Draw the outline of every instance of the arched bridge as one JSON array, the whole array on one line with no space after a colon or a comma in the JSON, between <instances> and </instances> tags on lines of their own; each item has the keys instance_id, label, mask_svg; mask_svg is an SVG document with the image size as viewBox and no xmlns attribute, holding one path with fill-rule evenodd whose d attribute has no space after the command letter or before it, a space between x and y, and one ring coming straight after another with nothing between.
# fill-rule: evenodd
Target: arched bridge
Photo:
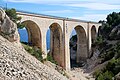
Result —
<instances>
[{"instance_id":1,"label":"arched bridge","mask_svg":"<svg viewBox=\"0 0 120 80\"><path fill-rule=\"evenodd\" d=\"M58 62L58 64L67 70L70 70L70 49L69 45L70 36L72 32L73 29L75 29L77 34L77 62L79 62L81 60L86 60L91 54L91 45L93 41L94 43L95 38L97 35L100 24L96 22L91 22L85 21L74 19L65 18L59 17L49 16L45 15L33 14L21 12L17 12L22 18L21 22L25 25L28 32L28 37L30 44L31 42L33 46L37 46L37 47L41 48L41 49L44 53L43 52L44 59L47 56L46 39L47 30L50 28L50 34L51 32L50 39L50 53L53 58Z\"/></svg>"}]
</instances>

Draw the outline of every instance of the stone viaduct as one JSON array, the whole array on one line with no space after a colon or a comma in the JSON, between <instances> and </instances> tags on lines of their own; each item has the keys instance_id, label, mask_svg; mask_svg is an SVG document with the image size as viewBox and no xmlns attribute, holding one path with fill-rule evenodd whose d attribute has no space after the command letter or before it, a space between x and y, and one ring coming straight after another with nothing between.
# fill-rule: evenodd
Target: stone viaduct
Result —
<instances>
[{"instance_id":1,"label":"stone viaduct","mask_svg":"<svg viewBox=\"0 0 120 80\"><path fill-rule=\"evenodd\" d=\"M47 32L49 28L50 30L50 54L53 58L55 60L58 62L58 65L62 66L64 69L69 70L71 69L70 64L70 45L69 47L70 36L74 28L76 30L77 36L77 62L79 62L81 60L86 60L91 54L91 46L93 41L94 43L95 38L97 35L100 24L96 22L85 21L74 19L73 19L58 17L44 15L36 14L21 12L17 12L22 18L21 22L24 24L28 32L28 42L29 42L34 46L40 47L43 52L43 55L41 55L45 58L47 57L46 38Z\"/></svg>"}]
</instances>

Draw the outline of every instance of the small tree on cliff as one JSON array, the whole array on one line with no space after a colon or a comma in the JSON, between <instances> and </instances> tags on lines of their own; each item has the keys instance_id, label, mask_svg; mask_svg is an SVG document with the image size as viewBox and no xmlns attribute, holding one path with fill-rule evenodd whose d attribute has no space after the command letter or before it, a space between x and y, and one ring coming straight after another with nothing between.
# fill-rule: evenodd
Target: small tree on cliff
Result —
<instances>
[{"instance_id":1,"label":"small tree on cliff","mask_svg":"<svg viewBox=\"0 0 120 80\"><path fill-rule=\"evenodd\" d=\"M19 16L18 15L15 9L13 8L9 9L8 9L5 11L6 13L13 22L16 23L18 28L22 29L24 26L24 25L20 23L21 17Z\"/></svg>"},{"instance_id":2,"label":"small tree on cliff","mask_svg":"<svg viewBox=\"0 0 120 80\"><path fill-rule=\"evenodd\" d=\"M108 39L111 32L113 28L114 28L120 24L120 12L118 13L114 12L108 15L107 16L106 20L108 21L103 21L105 20L101 21L100 19L99 23L102 23L102 25L100 29L100 35L102 35L102 37Z\"/></svg>"}]
</instances>

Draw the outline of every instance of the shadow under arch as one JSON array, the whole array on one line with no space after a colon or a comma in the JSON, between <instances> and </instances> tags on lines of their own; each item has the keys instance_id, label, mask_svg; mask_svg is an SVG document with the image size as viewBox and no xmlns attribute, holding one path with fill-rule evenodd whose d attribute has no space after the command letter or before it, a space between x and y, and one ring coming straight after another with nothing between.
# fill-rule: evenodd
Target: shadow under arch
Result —
<instances>
[{"instance_id":1,"label":"shadow under arch","mask_svg":"<svg viewBox=\"0 0 120 80\"><path fill-rule=\"evenodd\" d=\"M39 27L34 21L30 20L25 20L27 21L23 21L22 23L25 27L28 33L28 44L31 46L35 46L41 49L42 47L42 45L41 32Z\"/></svg>"},{"instance_id":2,"label":"shadow under arch","mask_svg":"<svg viewBox=\"0 0 120 80\"><path fill-rule=\"evenodd\" d=\"M77 35L77 43L76 44L77 44L77 51L76 51L76 60L75 62L78 65L81 64L82 61L86 61L87 58L88 57L88 53L87 53L87 37L86 37L86 32L85 32L85 29L81 25L79 25L74 28L76 32ZM71 67L74 67L74 66L72 66L72 63L71 63ZM75 66L75 67L77 67Z\"/></svg>"},{"instance_id":3,"label":"shadow under arch","mask_svg":"<svg viewBox=\"0 0 120 80\"><path fill-rule=\"evenodd\" d=\"M97 36L96 27L93 25L91 29L91 43L94 43Z\"/></svg>"},{"instance_id":4,"label":"shadow under arch","mask_svg":"<svg viewBox=\"0 0 120 80\"><path fill-rule=\"evenodd\" d=\"M94 45L95 41L97 37L96 27L93 25L91 28L91 52L89 56L90 59L94 54L95 49L96 49Z\"/></svg>"},{"instance_id":5,"label":"shadow under arch","mask_svg":"<svg viewBox=\"0 0 120 80\"><path fill-rule=\"evenodd\" d=\"M62 31L61 26L57 23L52 23L49 28L50 30L50 52L49 53L58 64L58 65L63 66L64 64L62 62Z\"/></svg>"}]
</instances>

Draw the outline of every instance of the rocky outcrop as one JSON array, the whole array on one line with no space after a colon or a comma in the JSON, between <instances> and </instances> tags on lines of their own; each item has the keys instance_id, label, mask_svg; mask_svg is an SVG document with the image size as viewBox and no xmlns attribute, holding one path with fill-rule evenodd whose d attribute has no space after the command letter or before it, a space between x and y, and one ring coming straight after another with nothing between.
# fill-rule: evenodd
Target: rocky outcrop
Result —
<instances>
[{"instance_id":1,"label":"rocky outcrop","mask_svg":"<svg viewBox=\"0 0 120 80\"><path fill-rule=\"evenodd\" d=\"M109 36L109 39L112 40L120 40L120 35L119 37L120 33L120 23L119 25L114 27L111 32Z\"/></svg>"},{"instance_id":2,"label":"rocky outcrop","mask_svg":"<svg viewBox=\"0 0 120 80\"><path fill-rule=\"evenodd\" d=\"M17 25L12 21L10 19L6 14L4 10L0 8L0 34L10 41L12 42L17 41L18 43L19 39L19 36L17 28Z\"/></svg>"},{"instance_id":3,"label":"rocky outcrop","mask_svg":"<svg viewBox=\"0 0 120 80\"><path fill-rule=\"evenodd\" d=\"M120 72L115 76L115 80L120 80Z\"/></svg>"}]
</instances>

